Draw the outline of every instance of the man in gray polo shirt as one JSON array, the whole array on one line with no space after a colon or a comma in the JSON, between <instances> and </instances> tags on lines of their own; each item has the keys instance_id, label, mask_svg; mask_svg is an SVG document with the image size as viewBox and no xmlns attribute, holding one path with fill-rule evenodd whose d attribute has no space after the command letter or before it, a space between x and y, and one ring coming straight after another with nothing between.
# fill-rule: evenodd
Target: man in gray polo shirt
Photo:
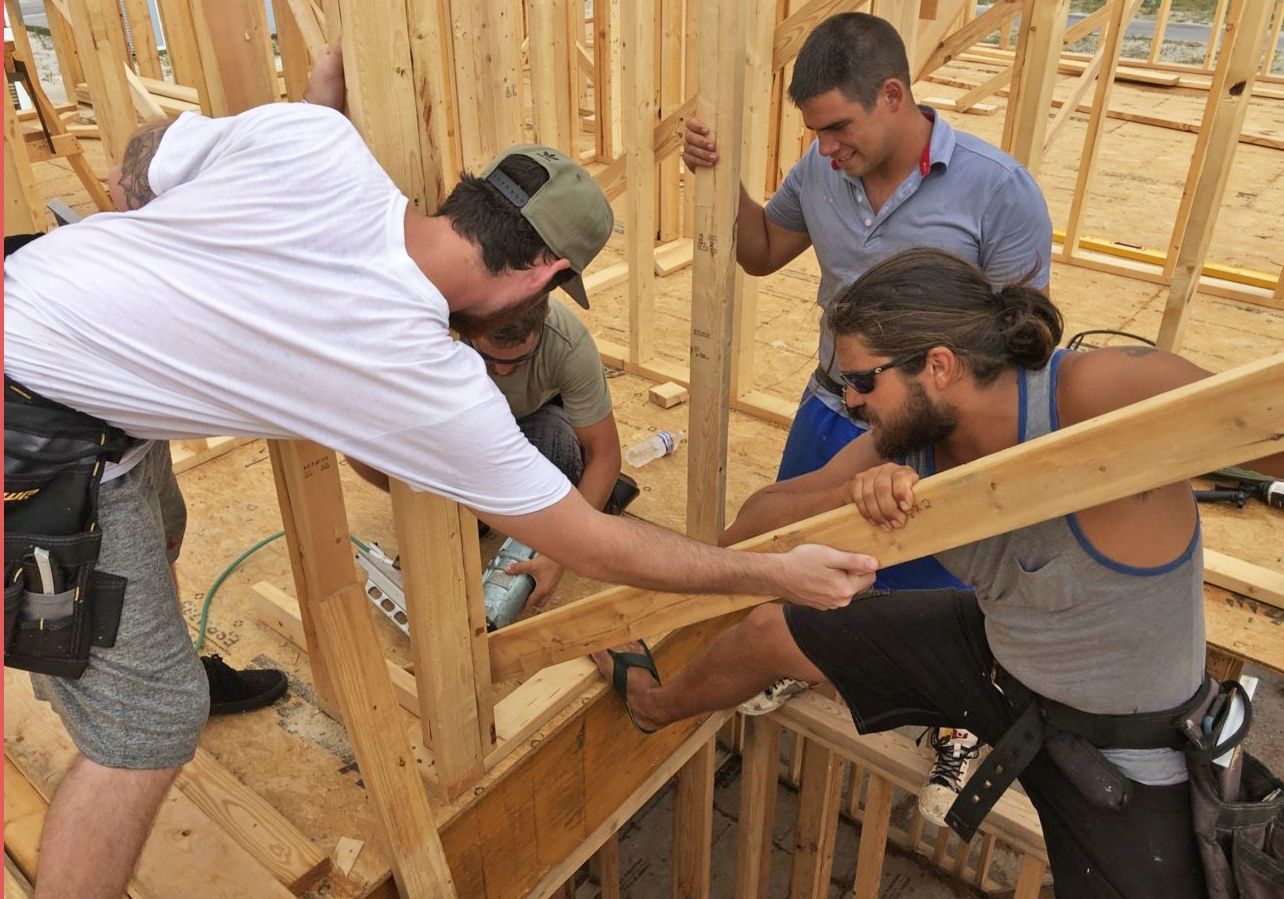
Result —
<instances>
[{"instance_id":1,"label":"man in gray polo shirt","mask_svg":"<svg viewBox=\"0 0 1284 899\"><path fill-rule=\"evenodd\" d=\"M845 13L824 20L808 37L797 58L788 94L817 138L764 207L754 202L742 188L738 224L737 260L748 274L762 276L775 272L812 245L822 270L817 303L827 310L839 292L875 263L906 249L925 246L946 250L978 266L996 284L1017 282L1028 276L1032 286L1047 287L1051 249L1051 224L1043 196L1029 173L1006 153L973 136L956 131L931 108L914 104L904 43L887 21L863 13ZM803 396L786 444L778 476L782 481L818 469L868 426L845 415L832 337L822 323L817 353L820 363ZM683 157L688 167L714 165L719 156L706 124L688 119ZM917 563L880 570L878 584L889 587L927 586Z\"/></svg>"}]
</instances>

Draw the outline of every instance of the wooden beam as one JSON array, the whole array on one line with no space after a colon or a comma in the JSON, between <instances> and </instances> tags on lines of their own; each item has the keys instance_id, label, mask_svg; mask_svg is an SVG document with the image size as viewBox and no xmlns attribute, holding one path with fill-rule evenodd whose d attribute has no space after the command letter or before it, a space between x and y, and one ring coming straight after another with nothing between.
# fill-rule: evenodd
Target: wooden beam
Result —
<instances>
[{"instance_id":1,"label":"wooden beam","mask_svg":"<svg viewBox=\"0 0 1284 899\"><path fill-rule=\"evenodd\" d=\"M1159 346L1177 352L1182 346L1191 302L1198 287L1199 274L1212 239L1217 216L1233 164L1238 137L1245 118L1271 11L1269 3L1237 3L1227 21L1227 33L1208 98L1201 134L1202 147L1196 147L1169 253L1172 281L1157 340Z\"/></svg>"},{"instance_id":2,"label":"wooden beam","mask_svg":"<svg viewBox=\"0 0 1284 899\"><path fill-rule=\"evenodd\" d=\"M364 592L354 584L323 601L318 608L319 636L332 663L332 671L349 737L384 835L392 851L394 876L405 899L456 896L455 888L431 808L409 745L400 728L399 712L383 663Z\"/></svg>"},{"instance_id":3,"label":"wooden beam","mask_svg":"<svg viewBox=\"0 0 1284 899\"><path fill-rule=\"evenodd\" d=\"M1167 23L1171 12L1172 0L1162 0L1156 14L1151 45L1148 56L1149 62L1153 64L1159 60L1162 50Z\"/></svg>"},{"instance_id":4,"label":"wooden beam","mask_svg":"<svg viewBox=\"0 0 1284 899\"><path fill-rule=\"evenodd\" d=\"M653 27L657 52L654 78L658 102L655 109L656 119L671 115L686 99L682 76L684 38L696 41L696 35L684 36L684 0L663 0L657 6L659 27ZM657 240L663 242L673 241L681 236L681 220L683 208L681 192L680 160L676 154L658 162Z\"/></svg>"},{"instance_id":5,"label":"wooden beam","mask_svg":"<svg viewBox=\"0 0 1284 899\"><path fill-rule=\"evenodd\" d=\"M738 281L743 281L736 260L736 231L743 162L743 115L746 75L745 61L751 10L735 0L708 0L700 6L699 48L700 66L697 114L718 137L722 149L717 166L694 171L695 199L690 356L691 378L690 443L688 459L687 533L700 540L713 543L723 527L729 410L724 399L730 392L732 331Z\"/></svg>"},{"instance_id":6,"label":"wooden beam","mask_svg":"<svg viewBox=\"0 0 1284 899\"><path fill-rule=\"evenodd\" d=\"M527 6L528 13L530 72L535 138L538 143L553 147L574 158L576 152L575 141L578 135L572 128L572 108L568 79L568 57L574 50L574 45L568 46L568 30L566 26L568 11L566 0L542 0Z\"/></svg>"},{"instance_id":7,"label":"wooden beam","mask_svg":"<svg viewBox=\"0 0 1284 899\"><path fill-rule=\"evenodd\" d=\"M1021 32L1010 99L1004 125L1003 148L1026 167L1032 174L1036 174L1041 162L1050 104L1068 14L1069 0L1047 0L1043 2L1026 0L1022 11Z\"/></svg>"},{"instance_id":8,"label":"wooden beam","mask_svg":"<svg viewBox=\"0 0 1284 899\"><path fill-rule=\"evenodd\" d=\"M804 741L801 780L798 796L798 817L795 825L789 899L809 899L827 894L832 871L841 797L843 762L832 750L814 741Z\"/></svg>"},{"instance_id":9,"label":"wooden beam","mask_svg":"<svg viewBox=\"0 0 1284 899\"><path fill-rule=\"evenodd\" d=\"M215 116L232 115L279 99L273 50L267 24L266 7L261 0L191 0L194 26L211 113Z\"/></svg>"},{"instance_id":10,"label":"wooden beam","mask_svg":"<svg viewBox=\"0 0 1284 899\"><path fill-rule=\"evenodd\" d=\"M349 585L357 586L346 511L334 452L311 441L273 441L268 443L294 582L318 704L333 715L337 710L326 658L317 634L315 621L316 609L322 600Z\"/></svg>"},{"instance_id":11,"label":"wooden beam","mask_svg":"<svg viewBox=\"0 0 1284 899\"><path fill-rule=\"evenodd\" d=\"M889 534L866 523L851 505L740 543L737 548L759 551L782 550L810 541L871 554L886 566L944 550L1279 451L1278 438L1284 430L1284 397L1277 388L1284 376L1284 354L1279 354L1069 427L925 479L914 488L917 502L908 525ZM765 598L724 594L694 598L630 588L613 588L510 626L490 636L492 678L500 680L604 648L760 604Z\"/></svg>"},{"instance_id":12,"label":"wooden beam","mask_svg":"<svg viewBox=\"0 0 1284 899\"><path fill-rule=\"evenodd\" d=\"M405 482L393 480L391 494L399 546L402 550L402 572L424 741L432 747L438 784L448 801L452 800L483 777L486 754L496 745L488 661L484 659L486 626L481 600L480 560L475 523L469 535L462 532L459 507L454 502L430 493L413 491ZM475 657L474 642L480 644L482 659ZM478 560L476 567L468 564L470 559ZM470 585L475 575L476 589Z\"/></svg>"},{"instance_id":13,"label":"wooden beam","mask_svg":"<svg viewBox=\"0 0 1284 899\"><path fill-rule=\"evenodd\" d=\"M166 42L166 49L175 83L199 89L202 99L202 109L210 115L204 72L200 55L200 48L196 33L191 0L156 0Z\"/></svg>"},{"instance_id":14,"label":"wooden beam","mask_svg":"<svg viewBox=\"0 0 1284 899\"><path fill-rule=\"evenodd\" d=\"M47 231L51 224L48 213L39 196L26 141L21 135L7 75L4 78L4 227L5 235L42 232Z\"/></svg>"},{"instance_id":15,"label":"wooden beam","mask_svg":"<svg viewBox=\"0 0 1284 899\"><path fill-rule=\"evenodd\" d=\"M1206 582L1284 610L1284 573L1266 568L1205 547L1204 554L1204 573Z\"/></svg>"},{"instance_id":16,"label":"wooden beam","mask_svg":"<svg viewBox=\"0 0 1284 899\"><path fill-rule=\"evenodd\" d=\"M286 100L296 102L302 99L308 85L313 58L303 32L289 0L271 0L281 64L281 72L285 86ZM303 0L298 0L297 5L311 10L310 4ZM311 23L315 29L316 22L314 18Z\"/></svg>"},{"instance_id":17,"label":"wooden beam","mask_svg":"<svg viewBox=\"0 0 1284 899\"><path fill-rule=\"evenodd\" d=\"M770 66L773 71L781 69L796 57L807 37L820 22L836 14L858 10L867 5L870 0L812 0L796 12L788 16L774 31Z\"/></svg>"},{"instance_id":18,"label":"wooden beam","mask_svg":"<svg viewBox=\"0 0 1284 899\"><path fill-rule=\"evenodd\" d=\"M894 788L889 781L875 773L871 772L869 777L866 802L862 819L856 870L856 881L853 894L854 899L874 899L878 897L891 813Z\"/></svg>"},{"instance_id":19,"label":"wooden beam","mask_svg":"<svg viewBox=\"0 0 1284 899\"><path fill-rule=\"evenodd\" d=\"M632 362L642 362L654 354L654 308L655 296L653 255L656 235L655 191L656 187L656 156L653 138L658 110L655 102L652 51L656 34L654 10L637 3L625 2L621 9L620 34L621 86L623 106L629 113L623 116L623 134L627 189L624 227L628 273L629 357Z\"/></svg>"},{"instance_id":20,"label":"wooden beam","mask_svg":"<svg viewBox=\"0 0 1284 899\"><path fill-rule=\"evenodd\" d=\"M941 40L925 63L914 72L914 80L919 80L952 60L959 54L968 49L989 34L1004 27L1022 12L1022 0L999 0L994 3L981 15L973 19L960 29Z\"/></svg>"},{"instance_id":21,"label":"wooden beam","mask_svg":"<svg viewBox=\"0 0 1284 899\"><path fill-rule=\"evenodd\" d=\"M454 81L455 70L449 16L444 8L445 0L408 0L407 15L411 28L411 55L413 61L417 115L424 124L420 133L420 156L423 167L424 200L427 212L434 212L457 182L463 166L457 122Z\"/></svg>"},{"instance_id":22,"label":"wooden beam","mask_svg":"<svg viewBox=\"0 0 1284 899\"><path fill-rule=\"evenodd\" d=\"M772 828L775 810L780 752L781 726L775 720L765 716L745 718L745 742L742 758L740 816L737 830L735 887L732 894L739 899L766 899L769 889L772 848Z\"/></svg>"},{"instance_id":23,"label":"wooden beam","mask_svg":"<svg viewBox=\"0 0 1284 899\"><path fill-rule=\"evenodd\" d=\"M68 0L68 6L104 149L110 165L118 164L123 158L126 145L138 126L125 70L127 63L120 49L125 45L119 10L110 0Z\"/></svg>"},{"instance_id":24,"label":"wooden beam","mask_svg":"<svg viewBox=\"0 0 1284 899\"><path fill-rule=\"evenodd\" d=\"M51 0L44 0L43 5L62 80L65 95L69 100L73 96L76 85L86 81L76 45L71 23L65 12L65 4Z\"/></svg>"},{"instance_id":25,"label":"wooden beam","mask_svg":"<svg viewBox=\"0 0 1284 899\"><path fill-rule=\"evenodd\" d=\"M480 170L503 149L522 141L522 112L520 102L520 4L512 0L484 0L484 2L450 4L453 21L459 125L463 146L463 165L471 171Z\"/></svg>"},{"instance_id":26,"label":"wooden beam","mask_svg":"<svg viewBox=\"0 0 1284 899\"><path fill-rule=\"evenodd\" d=\"M593 48L594 70L593 84L594 106L594 138L597 161L608 162L616 157L616 144L613 138L613 110L617 108L612 101L615 80L612 65L612 45L618 41L618 33L612 16L613 4L609 2L601 2L594 5L593 28L594 35Z\"/></svg>"},{"instance_id":27,"label":"wooden beam","mask_svg":"<svg viewBox=\"0 0 1284 899\"><path fill-rule=\"evenodd\" d=\"M708 899L711 888L714 778L717 742L715 737L707 740L678 772L673 803L673 834L671 859L672 895L681 899Z\"/></svg>"},{"instance_id":28,"label":"wooden beam","mask_svg":"<svg viewBox=\"0 0 1284 899\"><path fill-rule=\"evenodd\" d=\"M158 79L163 78L156 38L147 0L124 0L124 8L139 75Z\"/></svg>"}]
</instances>

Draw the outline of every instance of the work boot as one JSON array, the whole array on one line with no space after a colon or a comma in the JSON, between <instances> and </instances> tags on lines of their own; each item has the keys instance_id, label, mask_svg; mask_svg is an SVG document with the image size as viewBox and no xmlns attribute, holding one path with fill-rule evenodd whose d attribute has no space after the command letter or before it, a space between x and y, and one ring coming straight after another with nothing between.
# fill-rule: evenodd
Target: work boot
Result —
<instances>
[{"instance_id":1,"label":"work boot","mask_svg":"<svg viewBox=\"0 0 1284 899\"><path fill-rule=\"evenodd\" d=\"M255 710L272 704L286 692L288 681L284 672L276 669L249 669L239 672L226 664L218 654L200 657L209 683L210 715L234 713Z\"/></svg>"},{"instance_id":2,"label":"work boot","mask_svg":"<svg viewBox=\"0 0 1284 899\"><path fill-rule=\"evenodd\" d=\"M969 731L959 728L937 728L929 741L936 752L936 761L918 798L919 813L929 822L941 827L946 826L945 817L967 780L971 763L980 755L980 742L978 737Z\"/></svg>"},{"instance_id":3,"label":"work boot","mask_svg":"<svg viewBox=\"0 0 1284 899\"><path fill-rule=\"evenodd\" d=\"M607 514L621 515L627 507L640 493L640 489L635 479L625 474L620 474L604 509Z\"/></svg>"}]
</instances>

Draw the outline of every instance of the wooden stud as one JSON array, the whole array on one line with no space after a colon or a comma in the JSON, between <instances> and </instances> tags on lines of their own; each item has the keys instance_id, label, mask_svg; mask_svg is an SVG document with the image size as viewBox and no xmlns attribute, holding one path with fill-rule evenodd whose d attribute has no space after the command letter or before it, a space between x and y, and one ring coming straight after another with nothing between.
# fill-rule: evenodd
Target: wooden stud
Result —
<instances>
[{"instance_id":1,"label":"wooden stud","mask_svg":"<svg viewBox=\"0 0 1284 899\"><path fill-rule=\"evenodd\" d=\"M321 601L344 587L357 584L346 513L334 452L311 441L273 441L268 442L291 566L318 704L332 715L336 710L335 695L328 670L329 666L319 642L315 622L316 608Z\"/></svg>"},{"instance_id":2,"label":"wooden stud","mask_svg":"<svg viewBox=\"0 0 1284 899\"><path fill-rule=\"evenodd\" d=\"M27 62L30 66L34 58L31 47L30 39L20 5L18 0L5 0L5 9L13 42L17 57ZM29 70L33 79L38 79L38 73L35 67L31 66Z\"/></svg>"},{"instance_id":3,"label":"wooden stud","mask_svg":"<svg viewBox=\"0 0 1284 899\"><path fill-rule=\"evenodd\" d=\"M612 63L612 46L616 38L612 14L613 10L619 8L608 2L599 2L594 5L593 25L594 37L593 47L594 69L593 87L594 103L594 134L596 158L598 162L609 163L615 159L617 144L613 141L614 111L617 107L612 103L614 79Z\"/></svg>"},{"instance_id":4,"label":"wooden stud","mask_svg":"<svg viewBox=\"0 0 1284 899\"><path fill-rule=\"evenodd\" d=\"M12 899L30 899L34 894L34 888L6 853L4 867L4 888L3 895Z\"/></svg>"},{"instance_id":5,"label":"wooden stud","mask_svg":"<svg viewBox=\"0 0 1284 899\"><path fill-rule=\"evenodd\" d=\"M1205 547L1204 554L1204 574L1206 582L1273 606L1284 610L1284 573L1248 562Z\"/></svg>"},{"instance_id":6,"label":"wooden stud","mask_svg":"<svg viewBox=\"0 0 1284 899\"><path fill-rule=\"evenodd\" d=\"M591 876L599 886L599 899L620 899L621 893L620 842L618 832L611 835L594 854L590 860L590 870Z\"/></svg>"},{"instance_id":7,"label":"wooden stud","mask_svg":"<svg viewBox=\"0 0 1284 899\"><path fill-rule=\"evenodd\" d=\"M915 487L917 503L909 525L890 534L866 524L852 506L842 508L737 544L739 549L780 551L808 541L875 555L885 565L916 558L1220 468L1277 453L1276 438L1284 424L1279 384L1284 377L1284 354L1277 354L1078 424L925 479ZM621 587L573 602L498 631L490 637L492 677L497 681L597 650L760 604L761 598L725 595L690 597Z\"/></svg>"},{"instance_id":8,"label":"wooden stud","mask_svg":"<svg viewBox=\"0 0 1284 899\"><path fill-rule=\"evenodd\" d=\"M51 0L44 0L45 13L61 76L65 94L69 101L74 101L75 87L86 80L80 60L70 20L64 13L65 4Z\"/></svg>"},{"instance_id":9,"label":"wooden stud","mask_svg":"<svg viewBox=\"0 0 1284 899\"><path fill-rule=\"evenodd\" d=\"M433 814L409 744L400 730L399 712L383 664L364 592L354 583L319 604L318 619L320 639L332 664L332 671L349 737L384 835L392 850L394 874L403 897L455 897L455 889Z\"/></svg>"},{"instance_id":10,"label":"wooden stud","mask_svg":"<svg viewBox=\"0 0 1284 899\"><path fill-rule=\"evenodd\" d=\"M192 0L193 20L212 116L232 115L279 99L275 63L264 4L259 0Z\"/></svg>"},{"instance_id":11,"label":"wooden stud","mask_svg":"<svg viewBox=\"0 0 1284 899\"><path fill-rule=\"evenodd\" d=\"M148 3L144 0L124 0L124 9L137 65L138 75L162 80L163 76L156 39Z\"/></svg>"},{"instance_id":12,"label":"wooden stud","mask_svg":"<svg viewBox=\"0 0 1284 899\"><path fill-rule=\"evenodd\" d=\"M652 135L656 119L651 57L655 31L654 11L640 4L627 2L622 7L620 25L620 48L623 109L629 112L622 116L627 187L625 221L626 258L628 269L629 357L634 364L644 362L653 355L655 287L653 255L655 240L655 153Z\"/></svg>"},{"instance_id":13,"label":"wooden stud","mask_svg":"<svg viewBox=\"0 0 1284 899\"><path fill-rule=\"evenodd\" d=\"M841 795L843 763L833 751L813 741L804 741L798 736L797 741L802 751L802 769L798 800L798 815L795 827L789 895L792 899L808 899L826 895L831 877Z\"/></svg>"},{"instance_id":14,"label":"wooden stud","mask_svg":"<svg viewBox=\"0 0 1284 899\"><path fill-rule=\"evenodd\" d=\"M201 102L203 113L211 115L205 84L204 70L201 60L199 44L196 33L191 0L156 0L166 44L166 50L174 80L178 84L196 88L202 97Z\"/></svg>"},{"instance_id":15,"label":"wooden stud","mask_svg":"<svg viewBox=\"0 0 1284 899\"><path fill-rule=\"evenodd\" d=\"M1022 858L1022 862L1012 899L1038 899L1042 888L1043 875L1046 869L1046 863L1041 859L1032 855L1027 855Z\"/></svg>"},{"instance_id":16,"label":"wooden stud","mask_svg":"<svg viewBox=\"0 0 1284 899\"><path fill-rule=\"evenodd\" d=\"M1025 1L1022 16L1021 31L1009 104L1004 127L1003 148L1034 174L1039 170L1048 121L1048 111L1057 74L1057 66L1068 14L1069 0L1051 0L1044 2Z\"/></svg>"},{"instance_id":17,"label":"wooden stud","mask_svg":"<svg viewBox=\"0 0 1284 899\"><path fill-rule=\"evenodd\" d=\"M913 73L915 82L921 80L968 49L997 28L1001 28L1014 20L1022 11L1021 0L998 0L982 15L978 16L957 32L949 33L937 44L929 57ZM935 29L925 33L933 34Z\"/></svg>"},{"instance_id":18,"label":"wooden stud","mask_svg":"<svg viewBox=\"0 0 1284 899\"><path fill-rule=\"evenodd\" d=\"M1206 657L1205 670L1216 679L1220 681L1235 680L1239 678L1243 670L1246 659L1240 656L1209 645L1206 649Z\"/></svg>"},{"instance_id":19,"label":"wooden stud","mask_svg":"<svg viewBox=\"0 0 1284 899\"><path fill-rule=\"evenodd\" d=\"M656 120L670 115L688 98L683 90L682 71L683 61L683 0L661 0L657 8L660 28L651 27L655 33L657 52L653 75L658 102L655 108ZM658 174L657 223L657 239L667 243L681 236L682 197L678 155L673 155L659 162Z\"/></svg>"},{"instance_id":20,"label":"wooden stud","mask_svg":"<svg viewBox=\"0 0 1284 899\"><path fill-rule=\"evenodd\" d=\"M417 115L426 125L420 132L425 211L434 213L457 182L463 163L455 99L455 70L449 13L444 8L446 0L408 0L407 13L411 30L411 52L415 76Z\"/></svg>"},{"instance_id":21,"label":"wooden stud","mask_svg":"<svg viewBox=\"0 0 1284 899\"><path fill-rule=\"evenodd\" d=\"M1267 41L1262 63L1258 73L1258 78L1262 80L1277 78L1272 73L1274 60L1280 40L1281 33L1284 28L1284 0L1277 0L1276 9L1274 15L1274 21Z\"/></svg>"},{"instance_id":22,"label":"wooden stud","mask_svg":"<svg viewBox=\"0 0 1284 899\"><path fill-rule=\"evenodd\" d=\"M1127 25L1135 15L1141 0L1113 0L1113 14L1104 26L1101 38L1101 54L1105 61L1098 78L1092 105L1092 113L1085 133L1076 180L1061 251L1070 256L1079 249L1081 222L1090 184L1095 173L1098 152L1109 108L1110 96L1119 55ZM1073 104L1067 102L1062 111L1070 109Z\"/></svg>"},{"instance_id":23,"label":"wooden stud","mask_svg":"<svg viewBox=\"0 0 1284 899\"><path fill-rule=\"evenodd\" d=\"M1218 212L1234 160L1238 134L1243 125L1271 12L1268 3L1237 3L1227 21L1227 36L1217 67L1201 127L1202 147L1196 147L1168 257L1172 281L1157 340L1160 347L1180 352L1188 319L1189 305L1198 287L1199 275L1213 235Z\"/></svg>"},{"instance_id":24,"label":"wooden stud","mask_svg":"<svg viewBox=\"0 0 1284 899\"><path fill-rule=\"evenodd\" d=\"M769 716L747 717L745 724L745 745L742 756L740 817L737 833L736 871L733 895L740 899L766 899L770 879L772 830L776 802L777 775L780 753L781 726Z\"/></svg>"},{"instance_id":25,"label":"wooden stud","mask_svg":"<svg viewBox=\"0 0 1284 899\"><path fill-rule=\"evenodd\" d=\"M1151 45L1148 56L1149 63L1154 64L1160 59L1164 38L1173 0L1162 0L1156 15Z\"/></svg>"},{"instance_id":26,"label":"wooden stud","mask_svg":"<svg viewBox=\"0 0 1284 899\"><path fill-rule=\"evenodd\" d=\"M577 130L572 127L576 107L572 105L568 60L576 47L568 44L568 30L566 25L569 14L568 5L564 0L539 0L528 5L530 71L533 105L533 116L536 141L560 150L575 159Z\"/></svg>"},{"instance_id":27,"label":"wooden stud","mask_svg":"<svg viewBox=\"0 0 1284 899\"><path fill-rule=\"evenodd\" d=\"M13 102L7 73L4 78L4 225L5 235L44 232L51 226L48 213L45 209L38 193L26 142L21 135Z\"/></svg>"},{"instance_id":28,"label":"wooden stud","mask_svg":"<svg viewBox=\"0 0 1284 899\"><path fill-rule=\"evenodd\" d=\"M994 857L997 841L995 834L986 832L983 836L981 850L972 880L973 885L983 889Z\"/></svg>"},{"instance_id":29,"label":"wooden stud","mask_svg":"<svg viewBox=\"0 0 1284 899\"><path fill-rule=\"evenodd\" d=\"M285 93L287 101L296 102L302 99L308 85L312 61L308 46L289 0L271 0L276 27L277 41L280 55L282 75L285 83ZM297 5L311 7L305 1Z\"/></svg>"},{"instance_id":30,"label":"wooden stud","mask_svg":"<svg viewBox=\"0 0 1284 899\"><path fill-rule=\"evenodd\" d=\"M1209 32L1203 63L1203 67L1207 72L1212 70L1217 58L1218 48L1221 43L1222 33L1226 22L1229 6L1229 0L1218 0Z\"/></svg>"},{"instance_id":31,"label":"wooden stud","mask_svg":"<svg viewBox=\"0 0 1284 899\"><path fill-rule=\"evenodd\" d=\"M673 835L671 864L672 878L672 895L677 899L708 899L711 887L713 805L715 763L717 748L716 738L706 742L678 772L673 804Z\"/></svg>"},{"instance_id":32,"label":"wooden stud","mask_svg":"<svg viewBox=\"0 0 1284 899\"><path fill-rule=\"evenodd\" d=\"M111 0L68 0L68 6L104 149L111 165L118 164L123 158L125 149L137 126L131 94L125 74L126 61L120 49L124 44L124 36L118 9Z\"/></svg>"},{"instance_id":33,"label":"wooden stud","mask_svg":"<svg viewBox=\"0 0 1284 899\"><path fill-rule=\"evenodd\" d=\"M480 170L501 151L521 141L523 131L520 101L520 4L512 0L486 0L480 3L454 3L450 5L453 24L459 123L464 166L471 171Z\"/></svg>"},{"instance_id":34,"label":"wooden stud","mask_svg":"<svg viewBox=\"0 0 1284 899\"><path fill-rule=\"evenodd\" d=\"M877 774L871 772L868 791L861 827L854 891L854 899L877 899L880 885L884 857L892 807L893 787L889 781Z\"/></svg>"},{"instance_id":35,"label":"wooden stud","mask_svg":"<svg viewBox=\"0 0 1284 899\"><path fill-rule=\"evenodd\" d=\"M488 662L484 661L486 626L481 594L480 556L475 525L465 534L458 506L448 499L426 492L415 492L403 482L393 480L391 494L399 545L402 549L402 572L424 741L432 747L439 786L449 801L454 799L483 776L486 754L496 745Z\"/></svg>"}]
</instances>

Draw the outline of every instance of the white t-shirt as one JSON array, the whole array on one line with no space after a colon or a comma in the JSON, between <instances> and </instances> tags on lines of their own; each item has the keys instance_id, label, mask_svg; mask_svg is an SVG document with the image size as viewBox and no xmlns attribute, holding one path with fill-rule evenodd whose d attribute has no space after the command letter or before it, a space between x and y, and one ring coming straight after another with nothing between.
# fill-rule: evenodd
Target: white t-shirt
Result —
<instances>
[{"instance_id":1,"label":"white t-shirt","mask_svg":"<svg viewBox=\"0 0 1284 899\"><path fill-rule=\"evenodd\" d=\"M404 250L405 198L378 165L351 124L337 112L312 104L274 104L216 120L185 112L166 132L148 171L155 199L136 212L95 214L81 223L55 230L9 257L4 268L5 372L48 397L151 440L231 435L310 439L352 455L391 475L483 511L521 515L553 505L571 490L565 478L525 440L478 356L449 336L447 302Z\"/></svg>"}]
</instances>

